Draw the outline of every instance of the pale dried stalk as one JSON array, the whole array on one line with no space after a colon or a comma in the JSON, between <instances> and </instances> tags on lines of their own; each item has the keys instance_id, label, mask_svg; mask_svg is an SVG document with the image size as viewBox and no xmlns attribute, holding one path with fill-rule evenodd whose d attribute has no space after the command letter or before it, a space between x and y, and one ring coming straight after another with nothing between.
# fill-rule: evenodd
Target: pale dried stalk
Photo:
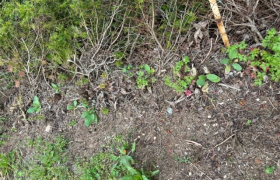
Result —
<instances>
[{"instance_id":1,"label":"pale dried stalk","mask_svg":"<svg viewBox=\"0 0 280 180\"><path fill-rule=\"evenodd\" d=\"M211 7L214 14L215 19L217 20L217 24L221 35L224 43L227 48L231 45L230 44L227 34L226 33L226 31L221 17L216 0L209 0L210 4Z\"/></svg>"}]
</instances>

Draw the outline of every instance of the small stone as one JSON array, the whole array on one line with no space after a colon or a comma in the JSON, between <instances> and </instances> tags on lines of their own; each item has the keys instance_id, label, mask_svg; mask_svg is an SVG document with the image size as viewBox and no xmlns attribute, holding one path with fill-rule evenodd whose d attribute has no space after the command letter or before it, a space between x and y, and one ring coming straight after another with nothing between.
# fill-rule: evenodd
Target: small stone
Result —
<instances>
[{"instance_id":1,"label":"small stone","mask_svg":"<svg viewBox=\"0 0 280 180\"><path fill-rule=\"evenodd\" d=\"M51 125L47 125L46 129L45 130L46 132L50 132L52 130L52 126Z\"/></svg>"}]
</instances>

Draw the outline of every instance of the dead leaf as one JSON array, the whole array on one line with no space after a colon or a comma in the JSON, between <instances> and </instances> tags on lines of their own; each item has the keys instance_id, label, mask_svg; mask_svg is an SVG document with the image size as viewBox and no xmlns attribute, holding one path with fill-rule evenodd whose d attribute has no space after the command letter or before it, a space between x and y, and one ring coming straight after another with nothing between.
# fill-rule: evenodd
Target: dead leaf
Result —
<instances>
[{"instance_id":1,"label":"dead leaf","mask_svg":"<svg viewBox=\"0 0 280 180\"><path fill-rule=\"evenodd\" d=\"M19 80L15 80L15 87L18 88L20 87L20 81Z\"/></svg>"},{"instance_id":2,"label":"dead leaf","mask_svg":"<svg viewBox=\"0 0 280 180\"><path fill-rule=\"evenodd\" d=\"M194 38L196 43L199 43L200 41L199 39L202 39L203 38L203 35L201 29L196 30L196 32L194 33ZM198 38L199 38L199 39Z\"/></svg>"},{"instance_id":3,"label":"dead leaf","mask_svg":"<svg viewBox=\"0 0 280 180\"><path fill-rule=\"evenodd\" d=\"M26 72L23 71L19 72L19 77L25 77L25 73Z\"/></svg>"},{"instance_id":4,"label":"dead leaf","mask_svg":"<svg viewBox=\"0 0 280 180\"><path fill-rule=\"evenodd\" d=\"M256 164L262 164L262 161L260 159L256 158L255 160Z\"/></svg>"}]
</instances>

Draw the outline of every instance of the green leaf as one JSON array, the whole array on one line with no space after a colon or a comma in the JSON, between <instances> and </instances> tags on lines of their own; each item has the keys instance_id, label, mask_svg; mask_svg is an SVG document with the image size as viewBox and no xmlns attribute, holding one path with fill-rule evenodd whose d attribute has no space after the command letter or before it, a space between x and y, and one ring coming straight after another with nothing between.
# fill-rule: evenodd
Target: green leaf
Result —
<instances>
[{"instance_id":1,"label":"green leaf","mask_svg":"<svg viewBox=\"0 0 280 180\"><path fill-rule=\"evenodd\" d=\"M33 105L41 106L40 105L39 98L36 96L34 98Z\"/></svg>"},{"instance_id":2,"label":"green leaf","mask_svg":"<svg viewBox=\"0 0 280 180\"><path fill-rule=\"evenodd\" d=\"M224 59L222 59L221 63L225 65L229 64L229 62L230 60L226 58Z\"/></svg>"},{"instance_id":3,"label":"green leaf","mask_svg":"<svg viewBox=\"0 0 280 180\"><path fill-rule=\"evenodd\" d=\"M275 169L275 167L273 166L267 166L266 169L266 173L269 174L273 174L273 173Z\"/></svg>"},{"instance_id":4,"label":"green leaf","mask_svg":"<svg viewBox=\"0 0 280 180\"><path fill-rule=\"evenodd\" d=\"M213 74L210 74L206 75L207 79L215 83L221 82L220 81L220 77L216 76L218 75Z\"/></svg>"},{"instance_id":5,"label":"green leaf","mask_svg":"<svg viewBox=\"0 0 280 180\"><path fill-rule=\"evenodd\" d=\"M29 108L27 112L29 113L33 113L36 112L37 108L38 107L33 107Z\"/></svg>"},{"instance_id":6,"label":"green leaf","mask_svg":"<svg viewBox=\"0 0 280 180\"><path fill-rule=\"evenodd\" d=\"M159 170L155 170L157 171L153 171L151 174L151 177L158 175L160 172Z\"/></svg>"},{"instance_id":7,"label":"green leaf","mask_svg":"<svg viewBox=\"0 0 280 180\"><path fill-rule=\"evenodd\" d=\"M206 82L205 79L198 79L196 83L197 83L198 86L203 86L205 83Z\"/></svg>"},{"instance_id":8,"label":"green leaf","mask_svg":"<svg viewBox=\"0 0 280 180\"><path fill-rule=\"evenodd\" d=\"M134 140L132 148L132 152L133 154L136 150L136 142Z\"/></svg>"},{"instance_id":9,"label":"green leaf","mask_svg":"<svg viewBox=\"0 0 280 180\"><path fill-rule=\"evenodd\" d=\"M184 56L183 59L184 62L187 63L189 62L189 57L188 56Z\"/></svg>"},{"instance_id":10,"label":"green leaf","mask_svg":"<svg viewBox=\"0 0 280 180\"><path fill-rule=\"evenodd\" d=\"M197 84L199 86L203 86L205 84L206 80L206 76L205 75L201 75L198 77Z\"/></svg>"},{"instance_id":11,"label":"green leaf","mask_svg":"<svg viewBox=\"0 0 280 180\"><path fill-rule=\"evenodd\" d=\"M134 169L131 165L129 161L130 161L133 159L129 156L122 156L120 161L126 168L126 169L131 173L129 174L136 175L140 173Z\"/></svg>"},{"instance_id":12,"label":"green leaf","mask_svg":"<svg viewBox=\"0 0 280 180\"><path fill-rule=\"evenodd\" d=\"M229 58L232 60L238 57L238 50L236 49L231 49L229 52Z\"/></svg>"},{"instance_id":13,"label":"green leaf","mask_svg":"<svg viewBox=\"0 0 280 180\"><path fill-rule=\"evenodd\" d=\"M229 65L227 65L225 69L225 74L229 74L231 70L231 66Z\"/></svg>"},{"instance_id":14,"label":"green leaf","mask_svg":"<svg viewBox=\"0 0 280 180\"><path fill-rule=\"evenodd\" d=\"M75 107L71 105L68 105L67 108L67 110L71 110L75 109Z\"/></svg>"},{"instance_id":15,"label":"green leaf","mask_svg":"<svg viewBox=\"0 0 280 180\"><path fill-rule=\"evenodd\" d=\"M127 175L123 177L119 180L142 180L141 175Z\"/></svg>"},{"instance_id":16,"label":"green leaf","mask_svg":"<svg viewBox=\"0 0 280 180\"><path fill-rule=\"evenodd\" d=\"M58 87L56 84L52 83L51 84L54 89L57 89Z\"/></svg>"},{"instance_id":17,"label":"green leaf","mask_svg":"<svg viewBox=\"0 0 280 180\"><path fill-rule=\"evenodd\" d=\"M38 109L37 107L36 113L39 113L41 109L41 107L39 107Z\"/></svg>"},{"instance_id":18,"label":"green leaf","mask_svg":"<svg viewBox=\"0 0 280 180\"><path fill-rule=\"evenodd\" d=\"M151 73L151 69L149 65L147 64L145 64L144 67L146 71L150 74Z\"/></svg>"},{"instance_id":19,"label":"green leaf","mask_svg":"<svg viewBox=\"0 0 280 180\"><path fill-rule=\"evenodd\" d=\"M242 69L242 67L237 63L233 63L232 65L234 69L238 70L236 71L241 71Z\"/></svg>"},{"instance_id":20,"label":"green leaf","mask_svg":"<svg viewBox=\"0 0 280 180\"><path fill-rule=\"evenodd\" d=\"M75 108L76 106L77 108L77 104L78 104L76 100L73 102Z\"/></svg>"}]
</instances>

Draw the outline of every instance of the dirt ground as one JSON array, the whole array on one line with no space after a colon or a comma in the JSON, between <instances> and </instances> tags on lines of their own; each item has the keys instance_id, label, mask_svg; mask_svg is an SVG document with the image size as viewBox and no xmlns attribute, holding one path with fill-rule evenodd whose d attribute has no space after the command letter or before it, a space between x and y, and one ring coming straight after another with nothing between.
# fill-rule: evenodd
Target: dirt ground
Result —
<instances>
[{"instance_id":1,"label":"dirt ground","mask_svg":"<svg viewBox=\"0 0 280 180\"><path fill-rule=\"evenodd\" d=\"M194 42L195 29L178 50L170 62L166 64L161 62L154 47L139 47L136 52L140 52L131 59L137 64L148 63L157 70L158 81L149 89L139 90L133 79L127 80L127 76L115 67L111 67L106 80L108 87L104 89L97 88L99 82L105 80L100 77L95 77L87 86L77 86L77 79L69 79L61 86L60 95L55 94L49 79L39 78L37 83L31 83L27 80L21 82L20 88L13 87L0 93L0 117L9 116L10 120L1 123L1 133L6 132L10 137L8 142L0 148L0 152L8 152L25 139L41 136L48 139L60 134L70 141L69 149L71 154L77 157L89 157L99 152L106 150L106 145L112 141L117 134L130 135L131 139L136 139L137 145L135 159L141 161L144 168L159 169L161 173L154 179L165 180L216 180L220 179L235 180L280 180L280 84L269 81L260 87L254 86L254 79L244 73L235 73L228 77L224 77L224 66L219 63L225 55L222 51L224 46L214 22L206 18L208 37L204 37L198 42ZM202 73L205 66L212 72L221 77L221 84L210 84L208 93L200 92L189 96L179 94L164 84L163 78L168 72L172 73L172 62L177 62L185 53L189 56L193 65ZM222 8L230 40L234 43L245 40L252 45L256 43L254 39L256 35L248 26L234 26L238 24L247 23L247 19L231 11L227 3ZM257 13L252 16L257 28L263 36L270 27L274 27L280 31L279 6L274 6L275 12L259 4ZM67 106L75 100L79 100L83 97L95 104L99 118L99 122L89 127L84 126L84 119L81 118L82 108L78 108L75 114L71 111L67 110ZM35 95L39 96L43 108L40 114L46 116L41 120L26 120L23 116L22 111L26 112L30 106ZM273 174L266 174L266 166L272 166L276 167ZM106 115L101 113L102 107L109 107L110 113ZM75 119L78 123L72 127L68 125ZM19 98L22 98L23 105L18 105ZM51 126L51 131L46 131L46 126ZM237 6L243 6L242 11L247 7L241 3ZM35 115L25 114L29 117L34 119ZM8 72L7 69L2 68L0 72ZM260 19L269 13L270 17ZM278 1L271 1L272 5ZM11 127L17 131L10 131ZM247 124L249 119L252 124ZM197 87L189 87L193 90ZM172 113L168 112L172 109Z\"/></svg>"}]
</instances>

